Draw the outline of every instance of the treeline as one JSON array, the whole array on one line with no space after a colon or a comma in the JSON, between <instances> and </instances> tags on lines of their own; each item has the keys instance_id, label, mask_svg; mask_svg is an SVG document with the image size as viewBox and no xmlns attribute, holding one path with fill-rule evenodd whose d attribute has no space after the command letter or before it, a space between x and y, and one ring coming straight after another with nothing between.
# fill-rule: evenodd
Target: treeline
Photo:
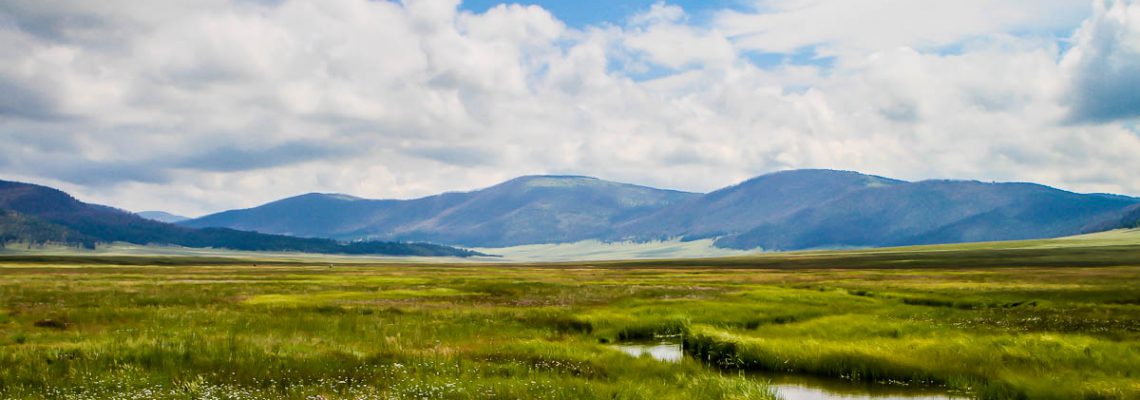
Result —
<instances>
[{"instance_id":1,"label":"treeline","mask_svg":"<svg viewBox=\"0 0 1140 400\"><path fill-rule=\"evenodd\" d=\"M1095 224L1089 226L1083 233L1091 233L1116 229L1123 229L1140 228L1140 205L1135 205L1124 210L1117 215L1102 222Z\"/></svg>"},{"instance_id":2,"label":"treeline","mask_svg":"<svg viewBox=\"0 0 1140 400\"><path fill-rule=\"evenodd\" d=\"M291 237L221 228L193 229L146 219L125 211L109 207L83 203L60 191L42 186L4 182L0 186L0 243L20 242L38 245L51 243L92 248L98 243L123 242L144 245L152 244L251 251L298 252L361 255L434 256L470 257L483 254L469 250L434 244L365 241L357 242L341 242L328 239Z\"/></svg>"},{"instance_id":3,"label":"treeline","mask_svg":"<svg viewBox=\"0 0 1140 400\"><path fill-rule=\"evenodd\" d=\"M443 256L466 257L483 255L474 251L446 246L422 243L381 242L377 241L341 242L329 239L311 238L301 238L279 235L271 235L221 228L207 228L193 231L189 234L169 238L163 241L151 241L150 243L168 243L188 247L205 247L252 251L290 251L314 253L361 255L376 254L402 256Z\"/></svg>"},{"instance_id":4,"label":"treeline","mask_svg":"<svg viewBox=\"0 0 1140 400\"><path fill-rule=\"evenodd\" d=\"M1131 209L1131 211L1126 213L1121 219L1120 226L1126 228L1140 228L1140 206L1136 206Z\"/></svg>"},{"instance_id":5,"label":"treeline","mask_svg":"<svg viewBox=\"0 0 1140 400\"><path fill-rule=\"evenodd\" d=\"M34 217L30 217L14 211L0 209L0 247L13 243L22 243L34 246L41 246L49 244L58 244L93 249L98 241L93 238L72 231L66 228Z\"/></svg>"}]
</instances>

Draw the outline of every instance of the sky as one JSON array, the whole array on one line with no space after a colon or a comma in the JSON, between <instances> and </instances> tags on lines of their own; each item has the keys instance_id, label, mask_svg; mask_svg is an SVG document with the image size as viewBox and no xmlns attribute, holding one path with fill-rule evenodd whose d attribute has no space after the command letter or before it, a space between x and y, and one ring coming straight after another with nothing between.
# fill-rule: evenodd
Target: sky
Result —
<instances>
[{"instance_id":1,"label":"sky","mask_svg":"<svg viewBox=\"0 0 1140 400\"><path fill-rule=\"evenodd\" d=\"M409 198L485 187L524 174L575 174L678 190L709 191L765 173L794 168L844 169L908 180L963 179L1036 182L1075 191L1140 195L1140 3L1136 0L908 0L536 1L506 4L487 0L243 0L101 1L7 0L0 4L0 177L64 189L82 200L138 211L161 210L192 216L259 204L307 192L336 192L371 198Z\"/></svg>"}]
</instances>

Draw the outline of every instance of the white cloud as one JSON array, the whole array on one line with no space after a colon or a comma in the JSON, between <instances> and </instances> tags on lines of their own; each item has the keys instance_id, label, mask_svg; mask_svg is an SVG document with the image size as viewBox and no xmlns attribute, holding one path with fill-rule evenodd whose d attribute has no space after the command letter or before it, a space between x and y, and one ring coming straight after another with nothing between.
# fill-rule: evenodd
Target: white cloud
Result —
<instances>
[{"instance_id":1,"label":"white cloud","mask_svg":"<svg viewBox=\"0 0 1140 400\"><path fill-rule=\"evenodd\" d=\"M680 69L693 66L703 66L709 68L722 67L737 60L737 53L727 37L717 31L696 28L685 23L684 12L680 7L657 3L647 12L633 16L630 20L629 30L623 33L622 44L626 49L644 53L649 62L672 69Z\"/></svg>"},{"instance_id":2,"label":"white cloud","mask_svg":"<svg viewBox=\"0 0 1140 400\"><path fill-rule=\"evenodd\" d=\"M1109 122L1114 120L1140 117L1140 4L1130 0L1109 3L1099 0L1094 3L1094 16L1085 22L1074 38L1075 46L1065 57L1062 63L1070 75L1072 95L1069 103L1072 107L1070 118L1078 122Z\"/></svg>"},{"instance_id":3,"label":"white cloud","mask_svg":"<svg viewBox=\"0 0 1140 400\"><path fill-rule=\"evenodd\" d=\"M1024 31L1046 32L1072 29L1088 12L1088 3L1069 0L1015 0L993 1L988 0L924 1L900 0L757 0L757 12L724 12L717 22L742 48L770 52L790 52L803 47L819 45L819 53L827 55L856 53L889 49L900 46L930 48L953 45L967 39L996 34Z\"/></svg>"},{"instance_id":4,"label":"white cloud","mask_svg":"<svg viewBox=\"0 0 1140 400\"><path fill-rule=\"evenodd\" d=\"M681 8L660 3L622 24L573 29L537 6L501 5L479 14L458 11L454 0L236 2L215 0L162 3L17 1L0 4L0 87L6 94L0 105L0 176L59 186L85 199L137 210L158 208L187 215L248 206L308 191L341 192L370 197L410 197L482 187L525 173L574 173L687 190L709 190L777 169L809 167L843 168L909 179L942 177L1037 181L1072 189L1140 194L1140 179L1127 172L1140 170L1140 137L1117 123L1071 125L1072 93L1101 94L1096 85L1075 78L1106 70L1111 82L1127 82L1135 62L1136 6L1129 1L1102 5L1077 33L1062 63L1055 32L1074 30L1091 7L1069 1L916 3L878 0L762 2L755 14L727 13L708 25L691 22ZM790 63L760 67L749 62L747 52L793 52L807 45L837 57L833 65Z\"/></svg>"}]
</instances>

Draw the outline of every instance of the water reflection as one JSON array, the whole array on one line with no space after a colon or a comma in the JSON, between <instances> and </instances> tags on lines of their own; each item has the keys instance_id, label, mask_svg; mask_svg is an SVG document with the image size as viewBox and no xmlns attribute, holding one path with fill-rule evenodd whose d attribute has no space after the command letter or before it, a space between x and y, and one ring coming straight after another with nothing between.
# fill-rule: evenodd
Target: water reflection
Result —
<instances>
[{"instance_id":1,"label":"water reflection","mask_svg":"<svg viewBox=\"0 0 1140 400\"><path fill-rule=\"evenodd\" d=\"M682 344L668 341L658 341L660 342L642 343L628 343L615 345L614 347L625 353L635 357L639 357L647 355L657 360L672 363L679 362L683 357Z\"/></svg>"},{"instance_id":2,"label":"water reflection","mask_svg":"<svg viewBox=\"0 0 1140 400\"><path fill-rule=\"evenodd\" d=\"M779 398L787 400L963 400L969 397L955 395L944 389L923 387L912 387L871 383L863 383L834 379L827 379L801 375L769 373L751 373L747 376L770 382L770 386Z\"/></svg>"},{"instance_id":3,"label":"water reflection","mask_svg":"<svg viewBox=\"0 0 1140 400\"><path fill-rule=\"evenodd\" d=\"M744 375L751 378L767 381L779 398L786 400L959 400L969 398L953 394L943 389L853 382L843 380L820 378L804 375L756 372ZM680 362L684 356L682 344L678 340L668 339L648 342L612 344L612 347L634 357L648 356L660 361L671 363Z\"/></svg>"}]
</instances>

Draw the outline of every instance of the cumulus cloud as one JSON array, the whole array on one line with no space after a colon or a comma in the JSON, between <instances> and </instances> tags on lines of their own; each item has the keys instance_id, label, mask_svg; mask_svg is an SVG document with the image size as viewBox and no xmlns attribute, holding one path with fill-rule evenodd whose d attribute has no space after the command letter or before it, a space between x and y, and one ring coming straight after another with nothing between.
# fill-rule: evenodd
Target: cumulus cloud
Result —
<instances>
[{"instance_id":1,"label":"cumulus cloud","mask_svg":"<svg viewBox=\"0 0 1140 400\"><path fill-rule=\"evenodd\" d=\"M628 50L641 53L647 62L675 70L690 67L722 67L737 60L737 52L726 36L716 30L696 28L686 23L684 10L679 7L657 3L646 12L633 16L620 44Z\"/></svg>"},{"instance_id":2,"label":"cumulus cloud","mask_svg":"<svg viewBox=\"0 0 1140 400\"><path fill-rule=\"evenodd\" d=\"M1075 35L1073 49L1065 57L1062 63L1070 75L1072 90L1069 103L1072 108L1070 116L1074 122L1105 122L1140 117L1140 4L1131 0L1108 3L1099 0L1094 3L1095 11L1093 17L1086 21Z\"/></svg>"},{"instance_id":3,"label":"cumulus cloud","mask_svg":"<svg viewBox=\"0 0 1140 400\"><path fill-rule=\"evenodd\" d=\"M526 173L571 173L686 190L709 190L778 169L813 167L851 169L907 179L960 178L1037 181L1076 190L1139 194L1140 138L1120 123L1070 124L1071 113L1102 123L1130 116L1118 106L1130 93L1102 89L1109 83L1081 78L1096 76L1121 84L1135 78L1135 6L1130 1L1091 6L1067 1L954 2L785 0L758 2L753 11L724 11L710 21L694 21L682 8L662 2L616 23L572 29L541 6L499 5L478 14L459 10L458 1L406 0L402 2L353 0L90 2L16 0L0 3L0 74L0 177L53 184L89 200L137 210L158 208L189 215L256 204L308 191L341 192L366 197L403 198L482 187ZM757 54L779 54L790 61L805 51L833 61L756 62ZM1077 29L1067 52L1057 41Z\"/></svg>"}]
</instances>

